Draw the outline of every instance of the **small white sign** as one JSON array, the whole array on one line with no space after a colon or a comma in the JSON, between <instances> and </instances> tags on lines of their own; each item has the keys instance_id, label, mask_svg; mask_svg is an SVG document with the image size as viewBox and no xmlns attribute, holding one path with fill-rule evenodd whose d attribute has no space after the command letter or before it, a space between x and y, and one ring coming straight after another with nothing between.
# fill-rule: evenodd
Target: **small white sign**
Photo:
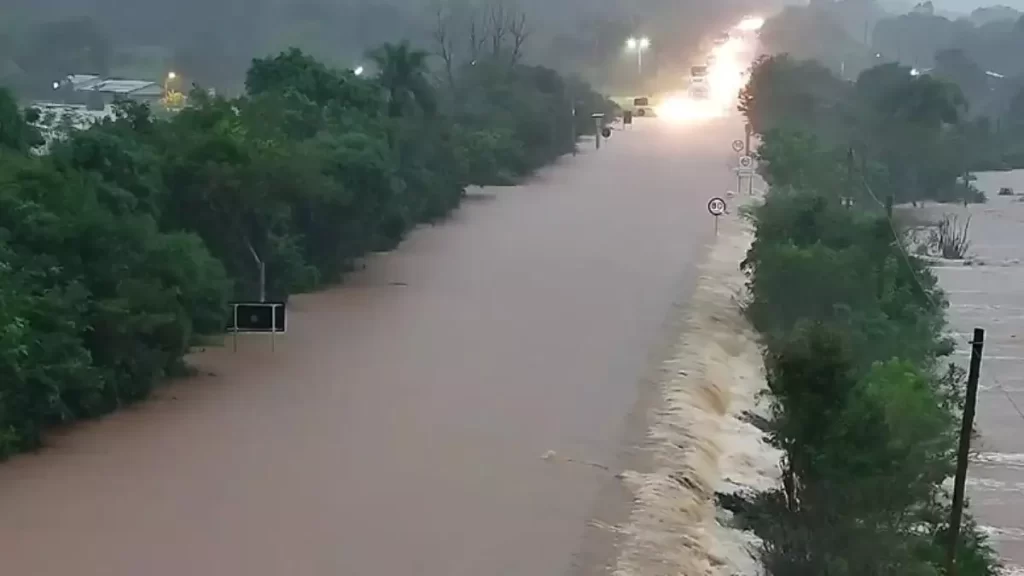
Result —
<instances>
[{"instance_id":1,"label":"small white sign","mask_svg":"<svg viewBox=\"0 0 1024 576\"><path fill-rule=\"evenodd\" d=\"M722 215L726 213L727 207L726 202L722 199L718 197L715 197L709 200L707 207L710 214L717 217Z\"/></svg>"},{"instance_id":2,"label":"small white sign","mask_svg":"<svg viewBox=\"0 0 1024 576\"><path fill-rule=\"evenodd\" d=\"M732 143L732 150L738 153L743 151L745 147L743 140L734 140Z\"/></svg>"},{"instance_id":3,"label":"small white sign","mask_svg":"<svg viewBox=\"0 0 1024 576\"><path fill-rule=\"evenodd\" d=\"M754 162L753 158L749 156L741 156L739 159L739 167L745 170L749 170L753 168Z\"/></svg>"}]
</instances>

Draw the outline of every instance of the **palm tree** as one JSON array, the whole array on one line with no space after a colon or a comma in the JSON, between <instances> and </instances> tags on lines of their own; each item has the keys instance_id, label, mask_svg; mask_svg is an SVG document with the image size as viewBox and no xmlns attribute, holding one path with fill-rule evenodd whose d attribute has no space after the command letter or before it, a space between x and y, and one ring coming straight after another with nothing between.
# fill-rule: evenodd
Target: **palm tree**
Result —
<instances>
[{"instance_id":1,"label":"palm tree","mask_svg":"<svg viewBox=\"0 0 1024 576\"><path fill-rule=\"evenodd\" d=\"M379 70L378 80L388 93L388 109L390 117L397 117L417 107L428 115L433 114L436 108L433 87L428 79L427 52L411 48L408 42L404 41L399 44L386 43L368 54Z\"/></svg>"}]
</instances>

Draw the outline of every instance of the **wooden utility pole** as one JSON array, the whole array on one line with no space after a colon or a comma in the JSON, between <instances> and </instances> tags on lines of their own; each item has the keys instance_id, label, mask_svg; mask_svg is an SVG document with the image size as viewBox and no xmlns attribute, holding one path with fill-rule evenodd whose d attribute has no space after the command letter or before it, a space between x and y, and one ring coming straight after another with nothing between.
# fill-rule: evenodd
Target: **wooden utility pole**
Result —
<instances>
[{"instance_id":1,"label":"wooden utility pole","mask_svg":"<svg viewBox=\"0 0 1024 576\"><path fill-rule=\"evenodd\" d=\"M984 329L976 328L973 335L965 404L959 442L956 473L955 474L953 498L949 524L949 540L947 544L947 576L956 576L956 557L963 511L971 434L973 430L984 338Z\"/></svg>"}]
</instances>

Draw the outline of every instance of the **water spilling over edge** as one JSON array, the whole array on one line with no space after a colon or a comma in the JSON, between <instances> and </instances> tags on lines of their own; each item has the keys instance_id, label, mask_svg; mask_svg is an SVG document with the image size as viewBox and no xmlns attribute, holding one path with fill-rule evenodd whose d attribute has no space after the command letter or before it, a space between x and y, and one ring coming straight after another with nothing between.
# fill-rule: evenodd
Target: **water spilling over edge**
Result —
<instances>
[{"instance_id":1,"label":"water spilling over edge","mask_svg":"<svg viewBox=\"0 0 1024 576\"><path fill-rule=\"evenodd\" d=\"M738 267L753 237L749 229L737 216L724 217L720 233L700 271L700 278L671 358L662 364L660 379L661 404L648 431L648 450L652 451L653 473L625 472L623 478L636 495L615 571L616 576L697 576L754 575L760 572L752 550L756 537L730 528L727 512L715 510L714 493L769 489L778 482L780 453L764 443L762 432L744 420L744 412L762 412L757 396L765 388L762 359L755 335L739 311L745 280Z\"/></svg>"}]
</instances>

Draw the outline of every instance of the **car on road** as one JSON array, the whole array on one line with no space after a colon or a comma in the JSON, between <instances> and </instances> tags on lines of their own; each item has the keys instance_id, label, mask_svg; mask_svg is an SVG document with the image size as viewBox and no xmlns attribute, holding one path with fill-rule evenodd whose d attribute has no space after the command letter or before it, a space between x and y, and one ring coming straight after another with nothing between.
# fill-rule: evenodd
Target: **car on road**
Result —
<instances>
[{"instance_id":1,"label":"car on road","mask_svg":"<svg viewBox=\"0 0 1024 576\"><path fill-rule=\"evenodd\" d=\"M655 110L650 97L644 96L633 98L633 112L635 117L655 117Z\"/></svg>"}]
</instances>

